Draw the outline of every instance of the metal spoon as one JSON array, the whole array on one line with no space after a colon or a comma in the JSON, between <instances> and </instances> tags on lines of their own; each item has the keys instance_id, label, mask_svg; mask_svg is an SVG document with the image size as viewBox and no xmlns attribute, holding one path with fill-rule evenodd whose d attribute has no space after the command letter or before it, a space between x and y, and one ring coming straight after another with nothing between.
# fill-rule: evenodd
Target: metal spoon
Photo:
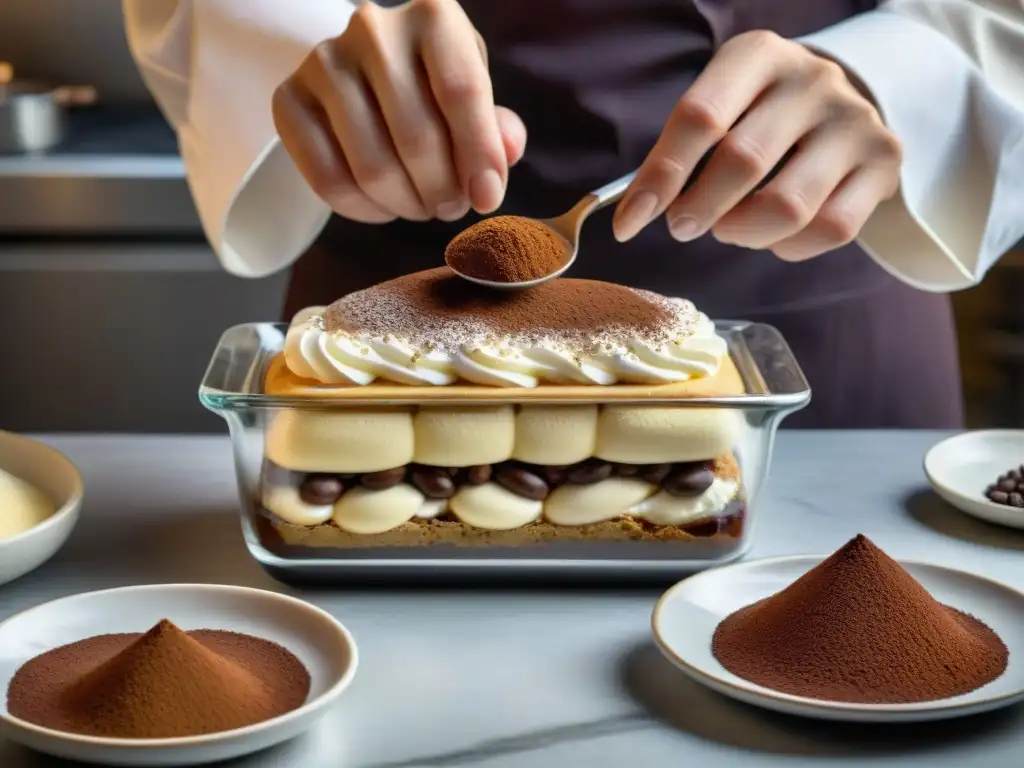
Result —
<instances>
[{"instance_id":1,"label":"metal spoon","mask_svg":"<svg viewBox=\"0 0 1024 768\"><path fill-rule=\"evenodd\" d=\"M506 290L513 289L524 289L542 284L558 277L568 270L575 261L579 248L579 241L582 225L591 214L620 200L636 175L634 171L591 192L583 198L565 214L554 218L535 220L554 231L566 244L566 250L571 252L565 263L557 270L543 277L532 280L519 282L500 282L483 279L462 273L446 260L449 267L461 277L467 280L490 288Z\"/></svg>"}]
</instances>

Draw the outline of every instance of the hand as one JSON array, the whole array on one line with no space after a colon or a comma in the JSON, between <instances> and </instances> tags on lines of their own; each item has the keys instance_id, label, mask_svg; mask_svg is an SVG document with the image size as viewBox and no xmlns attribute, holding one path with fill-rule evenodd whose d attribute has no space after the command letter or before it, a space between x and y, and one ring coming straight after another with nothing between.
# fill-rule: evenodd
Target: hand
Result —
<instances>
[{"instance_id":1,"label":"hand","mask_svg":"<svg viewBox=\"0 0 1024 768\"><path fill-rule=\"evenodd\" d=\"M674 238L687 242L709 231L720 241L755 249L767 249L788 262L811 258L853 240L878 204L897 193L901 158L901 144L883 123L875 107L853 84L839 65L773 33L755 30L727 41L675 107L661 135L617 209L613 224L616 238L627 241L663 211ZM709 161L692 186L680 194L696 163L713 148ZM791 151L781 170L761 189L756 188Z\"/></svg>"},{"instance_id":2,"label":"hand","mask_svg":"<svg viewBox=\"0 0 1024 768\"><path fill-rule=\"evenodd\" d=\"M344 34L320 44L274 94L272 104L274 122L283 144L312 189L343 217L376 224L399 218L414 220L462 218L471 207L483 214L495 210L503 200L509 168L522 157L526 140L525 127L514 113L494 105L484 43L456 0L414 0L391 10L369 3L358 6Z\"/></svg>"}]
</instances>

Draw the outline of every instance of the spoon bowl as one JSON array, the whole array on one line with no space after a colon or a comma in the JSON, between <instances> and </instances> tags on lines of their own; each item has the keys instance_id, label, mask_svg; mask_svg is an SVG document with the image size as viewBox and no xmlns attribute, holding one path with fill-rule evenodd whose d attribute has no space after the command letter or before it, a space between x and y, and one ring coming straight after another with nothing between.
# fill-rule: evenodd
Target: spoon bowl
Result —
<instances>
[{"instance_id":1,"label":"spoon bowl","mask_svg":"<svg viewBox=\"0 0 1024 768\"><path fill-rule=\"evenodd\" d=\"M564 242L568 256L563 265L550 274L529 281L507 282L493 281L469 275L457 270L446 257L446 262L453 271L464 279L488 288L500 290L521 290L537 286L561 276L573 265L577 256L582 225L591 214L620 200L637 174L634 171L589 193L567 212L555 218L532 220L549 228Z\"/></svg>"}]
</instances>

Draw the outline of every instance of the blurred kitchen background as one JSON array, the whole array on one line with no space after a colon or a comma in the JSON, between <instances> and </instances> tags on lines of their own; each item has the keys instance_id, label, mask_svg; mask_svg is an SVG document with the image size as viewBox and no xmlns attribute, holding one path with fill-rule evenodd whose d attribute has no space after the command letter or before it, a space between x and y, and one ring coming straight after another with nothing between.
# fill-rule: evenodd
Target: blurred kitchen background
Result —
<instances>
[{"instance_id":1,"label":"blurred kitchen background","mask_svg":"<svg viewBox=\"0 0 1024 768\"><path fill-rule=\"evenodd\" d=\"M0 428L22 431L194 432L222 430L222 421L202 409L196 398L197 385L220 331L235 323L276 318L281 310L286 275L251 282L224 275L205 242L187 188L174 137L150 99L130 57L122 31L119 0L0 0L0 61L11 62L16 76L61 85L87 85L96 89L94 105L70 109L66 141L45 154L0 154ZM1024 426L1024 250L1008 254L980 287L955 296L970 425Z\"/></svg>"}]
</instances>

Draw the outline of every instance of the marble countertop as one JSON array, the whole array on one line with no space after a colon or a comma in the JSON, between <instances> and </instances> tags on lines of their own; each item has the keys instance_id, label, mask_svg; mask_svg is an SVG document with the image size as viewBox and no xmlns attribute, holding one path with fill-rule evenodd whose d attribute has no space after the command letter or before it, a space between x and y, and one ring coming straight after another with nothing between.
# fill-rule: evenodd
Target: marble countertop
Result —
<instances>
[{"instance_id":1,"label":"marble countertop","mask_svg":"<svg viewBox=\"0 0 1024 768\"><path fill-rule=\"evenodd\" d=\"M317 730L289 744L230 765L240 768L385 768L477 765L492 768L659 766L743 767L859 765L1000 768L1017 764L1024 749L1024 706L944 724L889 727L831 724L774 715L724 699L692 683L662 659L649 640L649 619L659 590L489 591L469 589L348 590L302 593L303 597L335 614L352 630L360 646L361 666L352 687ZM292 592L265 575L247 553L239 530L232 461L227 437L59 436L45 438L79 464L86 481L86 507L81 523L63 552L38 571L0 589L0 619L40 602L78 592L139 583L176 582L228 583ZM924 450L943 436L933 432L782 432L766 494L761 500L758 540L749 557L829 552L862 531L892 554L976 570L1024 589L1024 534L979 523L946 506L929 492L920 466ZM73 764L38 756L0 739L0 767L39 768Z\"/></svg>"}]
</instances>

